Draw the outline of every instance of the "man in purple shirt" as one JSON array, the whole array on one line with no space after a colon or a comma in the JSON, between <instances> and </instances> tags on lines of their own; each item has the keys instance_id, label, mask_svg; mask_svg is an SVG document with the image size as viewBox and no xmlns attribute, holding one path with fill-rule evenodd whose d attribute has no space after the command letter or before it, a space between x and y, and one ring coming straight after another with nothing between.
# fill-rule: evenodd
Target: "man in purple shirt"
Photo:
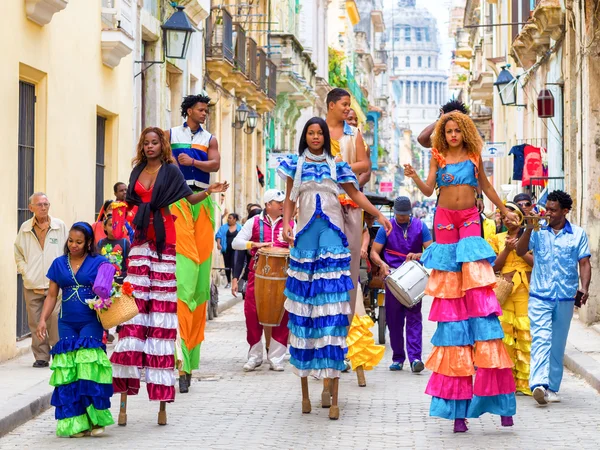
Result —
<instances>
[{"instance_id":1,"label":"man in purple shirt","mask_svg":"<svg viewBox=\"0 0 600 450\"><path fill-rule=\"evenodd\" d=\"M391 269L395 269L407 261L420 259L423 249L431 245L432 239L429 229L417 218L412 216L411 200L407 197L401 196L394 201L394 211L395 217L392 221L392 232L387 237L384 228L380 229L374 241L371 252L371 261L380 267L384 275L388 275ZM385 299L386 317L393 354L390 370L395 371L402 370L403 364L406 358L404 347L404 325L406 321L406 346L411 369L413 373L419 373L425 368L422 359L422 324L421 303L409 308L400 303L387 289ZM383 260L380 254L383 250Z\"/></svg>"}]
</instances>

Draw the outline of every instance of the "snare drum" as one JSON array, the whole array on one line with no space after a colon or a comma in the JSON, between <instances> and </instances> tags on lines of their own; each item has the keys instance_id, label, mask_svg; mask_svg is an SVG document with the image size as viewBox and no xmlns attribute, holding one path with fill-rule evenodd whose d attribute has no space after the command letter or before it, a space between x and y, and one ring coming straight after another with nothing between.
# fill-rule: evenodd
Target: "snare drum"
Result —
<instances>
[{"instance_id":1,"label":"snare drum","mask_svg":"<svg viewBox=\"0 0 600 450\"><path fill-rule=\"evenodd\" d=\"M407 261L398 268L392 271L385 281L386 287L401 304L408 307L413 307L422 300L429 276L424 267L416 261Z\"/></svg>"},{"instance_id":2,"label":"snare drum","mask_svg":"<svg viewBox=\"0 0 600 450\"><path fill-rule=\"evenodd\" d=\"M257 255L257 261L255 265L255 296L258 319L259 323L264 326L274 327L280 325L282 319L284 314L284 306L285 298L284 293L286 281L288 277L287 273L289 262L290 251L286 248L272 247L266 247L258 250Z\"/></svg>"}]
</instances>

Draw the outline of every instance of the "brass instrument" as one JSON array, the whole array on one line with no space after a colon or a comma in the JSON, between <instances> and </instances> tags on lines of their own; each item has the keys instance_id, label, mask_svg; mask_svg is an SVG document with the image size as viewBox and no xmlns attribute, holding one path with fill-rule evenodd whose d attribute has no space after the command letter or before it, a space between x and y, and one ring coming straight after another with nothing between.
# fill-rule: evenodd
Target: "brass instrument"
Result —
<instances>
[{"instance_id":1,"label":"brass instrument","mask_svg":"<svg viewBox=\"0 0 600 450\"><path fill-rule=\"evenodd\" d=\"M519 208L515 204L511 202L507 202L506 205L511 207L511 211L518 215L519 219L518 224L520 228L525 229L532 229L535 231L539 231L541 227L546 226L547 224L547 219L543 216L525 216ZM488 215L484 215L489 219L492 219L495 214L500 211L497 209ZM512 207L514 204L514 208Z\"/></svg>"}]
</instances>

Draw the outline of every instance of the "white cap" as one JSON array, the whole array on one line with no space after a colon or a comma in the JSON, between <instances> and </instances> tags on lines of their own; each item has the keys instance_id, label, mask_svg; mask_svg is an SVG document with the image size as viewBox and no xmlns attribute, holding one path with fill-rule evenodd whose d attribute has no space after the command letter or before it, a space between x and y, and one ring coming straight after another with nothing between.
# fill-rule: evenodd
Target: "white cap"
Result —
<instances>
[{"instance_id":1,"label":"white cap","mask_svg":"<svg viewBox=\"0 0 600 450\"><path fill-rule=\"evenodd\" d=\"M265 204L266 204L272 201L283 202L285 199L285 192L281 190L273 189L268 189L264 194L263 199Z\"/></svg>"}]
</instances>

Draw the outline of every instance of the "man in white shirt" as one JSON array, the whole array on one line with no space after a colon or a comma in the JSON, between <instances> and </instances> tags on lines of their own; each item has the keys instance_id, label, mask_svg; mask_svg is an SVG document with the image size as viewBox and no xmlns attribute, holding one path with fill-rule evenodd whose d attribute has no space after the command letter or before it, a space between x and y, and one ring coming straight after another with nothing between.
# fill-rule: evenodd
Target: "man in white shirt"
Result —
<instances>
[{"instance_id":1,"label":"man in white shirt","mask_svg":"<svg viewBox=\"0 0 600 450\"><path fill-rule=\"evenodd\" d=\"M282 230L283 226L282 217L285 192L274 189L265 191L264 198L265 207L262 213L248 220L234 239L231 246L236 250L250 250L252 257L249 267L248 280L244 302L244 309L247 331L247 341L250 347L247 362L243 367L244 371L253 371L263 363L263 346L262 341L263 327L258 320L254 287L255 283L254 260L259 248L269 246L288 248L288 244L282 239ZM286 351L289 332L287 326L288 316L286 311L279 326L273 327L270 342L266 342L267 350L267 358L271 370L278 371L284 371L283 362Z\"/></svg>"},{"instance_id":2,"label":"man in white shirt","mask_svg":"<svg viewBox=\"0 0 600 450\"><path fill-rule=\"evenodd\" d=\"M39 368L48 367L50 358L50 347L58 341L57 313L60 307L58 301L54 312L47 320L48 336L42 341L37 336L36 331L49 285L49 281L46 276L48 270L53 261L64 253L64 248L68 235L68 231L63 221L49 215L50 202L45 194L40 191L32 195L29 200L29 210L35 214L33 218L24 222L21 226L14 245L14 253L18 273L23 277L24 295L28 317L28 323L32 337L32 349L35 360L33 367Z\"/></svg>"}]
</instances>

